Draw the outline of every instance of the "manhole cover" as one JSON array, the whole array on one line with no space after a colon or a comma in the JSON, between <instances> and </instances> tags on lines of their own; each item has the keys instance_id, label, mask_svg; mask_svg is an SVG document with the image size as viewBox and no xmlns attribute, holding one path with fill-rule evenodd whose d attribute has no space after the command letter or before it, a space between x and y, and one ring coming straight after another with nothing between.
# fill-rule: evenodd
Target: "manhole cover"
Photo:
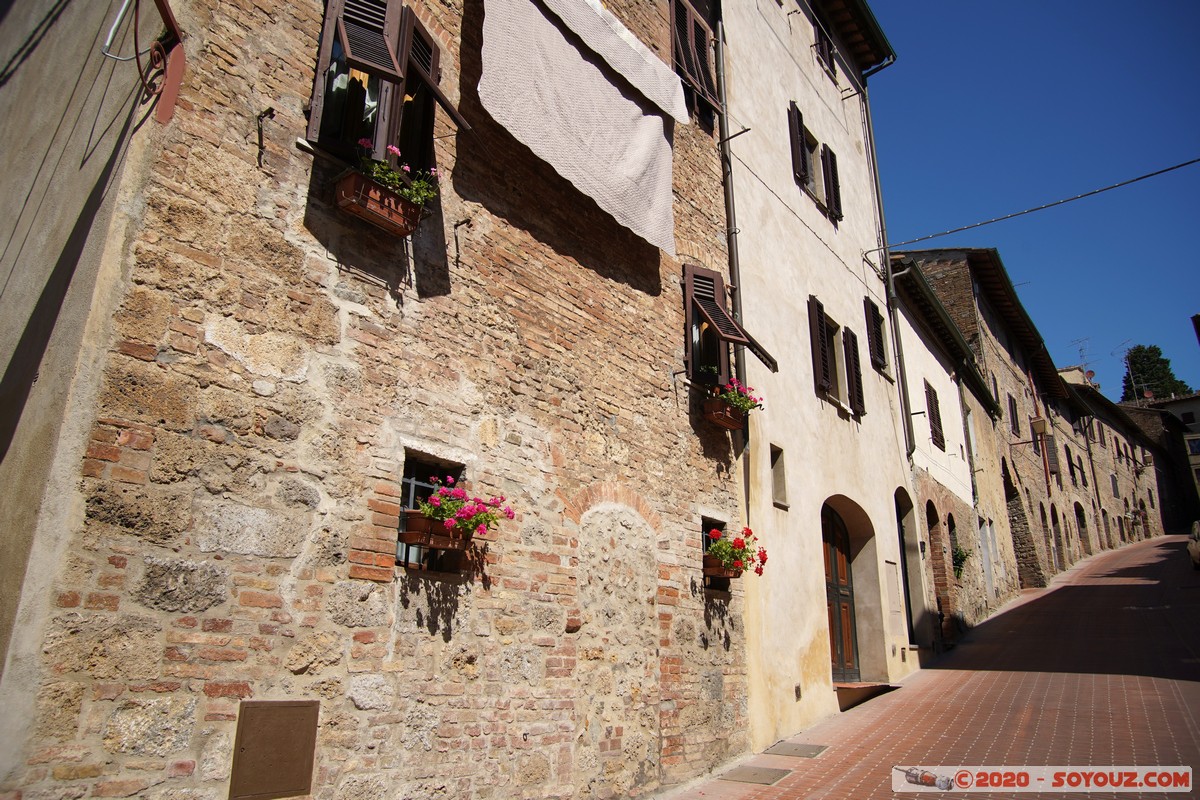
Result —
<instances>
[{"instance_id":1,"label":"manhole cover","mask_svg":"<svg viewBox=\"0 0 1200 800\"><path fill-rule=\"evenodd\" d=\"M736 782L771 785L790 773L790 770L759 767L742 766L734 769L718 777L720 780Z\"/></svg>"},{"instance_id":2,"label":"manhole cover","mask_svg":"<svg viewBox=\"0 0 1200 800\"><path fill-rule=\"evenodd\" d=\"M786 742L780 742L765 751L765 754L799 758L813 758L817 756L825 750L828 746L804 744L798 744Z\"/></svg>"}]
</instances>

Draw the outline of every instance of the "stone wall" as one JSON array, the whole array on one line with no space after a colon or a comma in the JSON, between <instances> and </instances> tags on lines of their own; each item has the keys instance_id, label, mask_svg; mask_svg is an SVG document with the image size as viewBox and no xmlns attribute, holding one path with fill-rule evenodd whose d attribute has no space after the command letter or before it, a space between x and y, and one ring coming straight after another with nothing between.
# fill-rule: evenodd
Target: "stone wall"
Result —
<instances>
[{"instance_id":1,"label":"stone wall","mask_svg":"<svg viewBox=\"0 0 1200 800\"><path fill-rule=\"evenodd\" d=\"M701 515L740 519L730 437L699 419L693 397L672 375L683 367L682 263L634 238L487 118L474 95L482 12L481 0L417 5L417 12L443 47L443 86L473 125L460 133L439 113L436 157L445 177L439 207L408 247L334 211L329 183L339 168L300 150L321 24L321 3L177 2L190 66L177 113L142 195L145 215L125 262L124 300L108 324L109 348L94 406L76 410L91 421L78 487L87 512L56 572L37 686L20 763L8 767L1 786L27 797L215 798L226 795L240 700L313 699L321 701L313 795L320 798L625 797L703 773L747 748L741 591L706 593L700 573ZM505 496L518 513L475 548L463 573L417 573L389 565L404 462L415 456L462 465L473 492ZM676 232L681 251L717 269L726 262L719 162L713 134L690 124L674 129ZM606 5L669 62L668 5L625 1ZM258 164L256 118L267 107L262 164Z\"/></svg>"}]
</instances>

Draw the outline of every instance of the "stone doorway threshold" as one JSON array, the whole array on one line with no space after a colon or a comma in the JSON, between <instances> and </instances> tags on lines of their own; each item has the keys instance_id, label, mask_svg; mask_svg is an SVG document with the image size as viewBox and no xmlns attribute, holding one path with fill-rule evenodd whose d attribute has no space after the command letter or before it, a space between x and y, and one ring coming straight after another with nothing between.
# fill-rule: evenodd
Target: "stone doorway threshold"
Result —
<instances>
[{"instance_id":1,"label":"stone doorway threshold","mask_svg":"<svg viewBox=\"0 0 1200 800\"><path fill-rule=\"evenodd\" d=\"M843 712L876 697L899 688L900 686L886 683L857 682L851 683L835 683L833 685L838 697L839 708Z\"/></svg>"}]
</instances>

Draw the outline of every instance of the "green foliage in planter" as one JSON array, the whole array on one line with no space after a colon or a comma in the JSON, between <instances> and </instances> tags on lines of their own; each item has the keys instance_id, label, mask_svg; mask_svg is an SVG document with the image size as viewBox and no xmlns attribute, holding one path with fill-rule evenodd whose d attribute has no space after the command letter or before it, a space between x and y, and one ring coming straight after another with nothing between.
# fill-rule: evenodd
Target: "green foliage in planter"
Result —
<instances>
[{"instance_id":1,"label":"green foliage in planter","mask_svg":"<svg viewBox=\"0 0 1200 800\"><path fill-rule=\"evenodd\" d=\"M960 578L965 564L972 552L964 550L961 546L956 544L953 549L952 554L953 567L956 579Z\"/></svg>"}]
</instances>

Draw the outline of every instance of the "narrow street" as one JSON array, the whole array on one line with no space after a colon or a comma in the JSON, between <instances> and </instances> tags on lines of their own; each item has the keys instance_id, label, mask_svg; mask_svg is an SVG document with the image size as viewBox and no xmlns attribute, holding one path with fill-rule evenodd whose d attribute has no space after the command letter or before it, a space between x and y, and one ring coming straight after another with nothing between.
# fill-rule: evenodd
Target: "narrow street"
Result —
<instances>
[{"instance_id":1,"label":"narrow street","mask_svg":"<svg viewBox=\"0 0 1200 800\"><path fill-rule=\"evenodd\" d=\"M1048 588L1028 591L981 626L941 661L906 680L901 688L833 718L786 741L828 747L813 759L759 754L742 765L790 770L771 786L712 779L666 795L671 798L844 799L945 796L1011 797L1011 792L892 794L891 773L893 765L1039 766L1192 766L1194 783L1200 772L1200 572L1192 570L1179 535L1129 545L1121 550L1092 557L1059 576ZM1115 793L1096 790L1076 797L1195 797L1194 793ZM1022 797L1067 795L1026 793Z\"/></svg>"}]
</instances>

